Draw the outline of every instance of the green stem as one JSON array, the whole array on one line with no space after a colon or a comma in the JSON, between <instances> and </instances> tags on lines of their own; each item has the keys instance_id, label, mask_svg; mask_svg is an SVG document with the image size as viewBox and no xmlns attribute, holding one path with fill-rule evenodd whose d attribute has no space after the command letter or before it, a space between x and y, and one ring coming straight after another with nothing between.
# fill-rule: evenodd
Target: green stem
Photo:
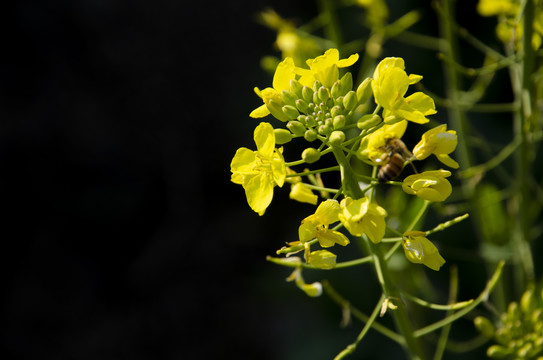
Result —
<instances>
[{"instance_id":1,"label":"green stem","mask_svg":"<svg viewBox=\"0 0 543 360\"><path fill-rule=\"evenodd\" d=\"M377 244L372 243L365 235L363 238L370 255L373 259L374 266L385 297L394 298L402 298L399 289L394 285L381 247ZM413 336L413 329L404 306L400 305L397 309L391 312L398 330L405 340L405 348L411 359L421 359L425 358L422 354L422 349L419 343ZM333 147L333 152L340 167L341 177L343 188L346 196L356 199L362 198L364 194L360 188L355 175L341 148L337 147Z\"/></svg>"}]
</instances>

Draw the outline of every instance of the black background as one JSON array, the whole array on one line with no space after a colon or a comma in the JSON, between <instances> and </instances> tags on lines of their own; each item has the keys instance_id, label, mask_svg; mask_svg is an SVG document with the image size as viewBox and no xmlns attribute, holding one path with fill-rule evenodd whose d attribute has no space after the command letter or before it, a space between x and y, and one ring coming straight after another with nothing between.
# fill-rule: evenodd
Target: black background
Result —
<instances>
[{"instance_id":1,"label":"black background","mask_svg":"<svg viewBox=\"0 0 543 360\"><path fill-rule=\"evenodd\" d=\"M228 357L250 359L328 359L357 337L360 325L339 329L340 311L324 299L311 300L284 279L290 272L267 263L264 258L295 235L296 224L313 208L298 205L288 220L280 217L288 201L284 190L264 216L260 218L247 207L242 187L230 183L229 163L238 146L252 147L252 132L257 123L247 114L261 103L251 88L270 84L270 77L258 64L263 55L271 53L275 34L255 22L255 13L270 5L283 15L307 21L319 12L314 1L217 1L213 2L151 1L35 1L9 1L2 9L2 53L0 63L0 147L1 267L2 306L0 316L0 342L6 359L215 359ZM381 358L395 358L399 349L380 348ZM413 61L413 73L422 73L426 64ZM372 292L370 288L363 288L359 296ZM368 309L376 299L369 298Z\"/></svg>"}]
</instances>

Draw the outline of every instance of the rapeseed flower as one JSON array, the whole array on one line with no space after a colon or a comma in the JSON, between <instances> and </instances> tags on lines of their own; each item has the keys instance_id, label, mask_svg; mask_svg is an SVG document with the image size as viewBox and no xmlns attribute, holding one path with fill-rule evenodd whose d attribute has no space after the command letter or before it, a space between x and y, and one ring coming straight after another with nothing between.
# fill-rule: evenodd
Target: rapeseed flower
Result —
<instances>
[{"instance_id":1,"label":"rapeseed flower","mask_svg":"<svg viewBox=\"0 0 543 360\"><path fill-rule=\"evenodd\" d=\"M283 121L287 121L290 119L282 112L282 106L285 106L280 92L284 90L289 90L290 80L296 79L295 66L293 59L287 56L277 67L273 79L272 86L261 90L257 87L254 88L256 94L263 99L264 104L254 110L250 113L250 117L257 118L261 118L271 114L279 120Z\"/></svg>"},{"instance_id":2,"label":"rapeseed flower","mask_svg":"<svg viewBox=\"0 0 543 360\"><path fill-rule=\"evenodd\" d=\"M333 48L326 51L324 54L313 59L309 59L305 62L309 67L309 69L296 68L296 72L301 76L299 82L310 87L318 79L322 85L329 88L339 79L339 68L342 68L350 66L358 60L358 54L352 54L346 59L339 59L339 51Z\"/></svg>"},{"instance_id":3,"label":"rapeseed flower","mask_svg":"<svg viewBox=\"0 0 543 360\"><path fill-rule=\"evenodd\" d=\"M377 243L381 241L385 233L386 223L384 219L387 215L386 210L374 203L371 203L368 197L366 197L355 200L349 197L342 199L340 204L341 210L339 214L339 219L351 234L355 236L361 236L365 233L373 243Z\"/></svg>"},{"instance_id":4,"label":"rapeseed flower","mask_svg":"<svg viewBox=\"0 0 543 360\"><path fill-rule=\"evenodd\" d=\"M422 160L433 154L437 157L439 161L452 168L458 168L459 164L448 155L455 150L458 141L457 138L456 131L452 130L447 130L447 125L443 124L424 133L420 142L415 147L413 150L413 154L417 160Z\"/></svg>"},{"instance_id":5,"label":"rapeseed flower","mask_svg":"<svg viewBox=\"0 0 543 360\"><path fill-rule=\"evenodd\" d=\"M390 151L386 149L387 143L389 140L394 138L399 139L404 135L407 127L407 121L401 121L391 125L384 125L380 128L362 139L360 147L356 155L359 159L371 165L383 165L386 163L383 159L387 158Z\"/></svg>"},{"instance_id":6,"label":"rapeseed flower","mask_svg":"<svg viewBox=\"0 0 543 360\"><path fill-rule=\"evenodd\" d=\"M406 257L410 262L422 264L437 272L445 262L445 261L438 251L434 244L425 237L425 233L420 231L409 231L403 234L402 243Z\"/></svg>"},{"instance_id":7,"label":"rapeseed flower","mask_svg":"<svg viewBox=\"0 0 543 360\"><path fill-rule=\"evenodd\" d=\"M350 244L348 238L340 232L330 229L329 230L329 225L339 221L340 205L336 200L328 199L320 204L314 214L307 217L303 220L299 228L299 238L302 244L315 238L317 238L322 247L330 247L336 244L336 243L343 246Z\"/></svg>"},{"instance_id":8,"label":"rapeseed flower","mask_svg":"<svg viewBox=\"0 0 543 360\"><path fill-rule=\"evenodd\" d=\"M428 122L427 115L431 115L436 113L435 106L433 99L420 91L404 98L409 86L418 82L422 79L422 76L413 74L409 75L404 71L405 67L404 60L400 58L389 57L382 60L377 66L373 74L372 87L373 92L376 103L383 107L383 118L386 123L393 123L404 119L421 124Z\"/></svg>"},{"instance_id":9,"label":"rapeseed flower","mask_svg":"<svg viewBox=\"0 0 543 360\"><path fill-rule=\"evenodd\" d=\"M448 180L444 178L451 176L451 171L441 170L436 170L434 171L428 171L418 174L411 175L405 178L402 184L402 188L406 193L417 196L425 200L436 202L444 201L452 192L452 187Z\"/></svg>"},{"instance_id":10,"label":"rapeseed flower","mask_svg":"<svg viewBox=\"0 0 543 360\"><path fill-rule=\"evenodd\" d=\"M238 149L231 163L231 181L237 184L241 184L244 188L249 206L260 215L263 215L273 198L273 189L275 185L282 187L284 183L286 175L286 168L282 153L282 149L275 149L275 137L273 127L268 123L261 123L256 128L254 132L254 140L257 148L256 152L244 147Z\"/></svg>"}]
</instances>

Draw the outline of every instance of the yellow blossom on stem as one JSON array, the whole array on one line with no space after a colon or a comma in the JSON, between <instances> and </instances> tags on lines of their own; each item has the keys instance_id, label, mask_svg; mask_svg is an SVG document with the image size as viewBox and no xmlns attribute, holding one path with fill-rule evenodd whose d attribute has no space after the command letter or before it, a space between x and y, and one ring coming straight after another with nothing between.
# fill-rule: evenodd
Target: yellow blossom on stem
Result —
<instances>
[{"instance_id":1,"label":"yellow blossom on stem","mask_svg":"<svg viewBox=\"0 0 543 360\"><path fill-rule=\"evenodd\" d=\"M291 185L291 191L289 195L290 198L299 202L313 204L311 205L316 205L318 201L318 196L314 194L310 188L306 184L301 182L298 182Z\"/></svg>"},{"instance_id":2,"label":"yellow blossom on stem","mask_svg":"<svg viewBox=\"0 0 543 360\"><path fill-rule=\"evenodd\" d=\"M294 60L292 58L288 57L278 64L273 79L273 88L268 87L260 91L256 86L254 90L262 99L265 104L257 108L250 113L250 116L254 118L261 118L271 114L279 120L284 121L288 121L289 119L282 111L282 107L284 103L281 96L281 90L289 90L290 80L295 79L296 77Z\"/></svg>"},{"instance_id":3,"label":"yellow blossom on stem","mask_svg":"<svg viewBox=\"0 0 543 360\"><path fill-rule=\"evenodd\" d=\"M284 183L286 175L286 169L284 160L280 149L275 149L275 137L273 127L268 123L261 123L256 128L254 132L254 140L256 144L257 150L255 151L245 148L238 149L231 163L231 181L237 184L241 184L244 188L249 206L260 215L263 215L273 198L273 189L275 185L282 187Z\"/></svg>"},{"instance_id":4,"label":"yellow blossom on stem","mask_svg":"<svg viewBox=\"0 0 543 360\"><path fill-rule=\"evenodd\" d=\"M376 103L383 107L383 118L386 123L393 123L403 119L422 124L428 122L427 115L431 115L436 113L435 106L433 99L427 95L421 92L417 92L405 98L404 98L409 86L418 82L422 79L422 76L413 74L409 75L404 71L405 67L404 60L400 58L389 57L382 60L377 66L373 74L372 87L373 92Z\"/></svg>"},{"instance_id":5,"label":"yellow blossom on stem","mask_svg":"<svg viewBox=\"0 0 543 360\"><path fill-rule=\"evenodd\" d=\"M355 236L361 236L365 233L373 243L377 243L381 241L385 233L386 227L385 217L387 216L386 210L374 203L371 203L368 197L366 197L355 200L349 197L342 199L340 204L341 210L339 214L339 219L351 234Z\"/></svg>"},{"instance_id":6,"label":"yellow blossom on stem","mask_svg":"<svg viewBox=\"0 0 543 360\"><path fill-rule=\"evenodd\" d=\"M310 69L296 68L296 72L302 77L298 80L303 84L311 87L315 80L319 80L323 86L330 88L339 78L339 69L353 65L358 59L358 54L352 54L346 59L339 59L339 51L333 48L326 51L324 54L313 59L308 59L306 62Z\"/></svg>"},{"instance_id":7,"label":"yellow blossom on stem","mask_svg":"<svg viewBox=\"0 0 543 360\"><path fill-rule=\"evenodd\" d=\"M438 251L434 244L427 239L424 232L418 231L409 231L403 234L402 244L406 258L412 262L422 264L437 272L445 262L445 261Z\"/></svg>"},{"instance_id":8,"label":"yellow blossom on stem","mask_svg":"<svg viewBox=\"0 0 543 360\"><path fill-rule=\"evenodd\" d=\"M302 244L315 238L317 238L322 247L330 247L336 244L336 243L343 246L350 244L348 238L340 232L330 229L329 230L329 225L338 221L339 221L340 204L336 200L328 199L320 204L314 214L307 217L303 220L299 228L299 238Z\"/></svg>"},{"instance_id":9,"label":"yellow blossom on stem","mask_svg":"<svg viewBox=\"0 0 543 360\"><path fill-rule=\"evenodd\" d=\"M383 158L386 157L389 152L386 148L388 140L395 138L400 139L405 133L407 126L407 121L401 121L391 125L384 125L380 128L372 133L364 137L361 141L360 147L356 154L359 159L371 165L384 165Z\"/></svg>"},{"instance_id":10,"label":"yellow blossom on stem","mask_svg":"<svg viewBox=\"0 0 543 360\"><path fill-rule=\"evenodd\" d=\"M452 130L447 130L447 125L443 124L428 131L422 135L421 141L417 144L413 150L413 154L417 160L422 160L433 154L443 163L448 166L455 169L459 167L459 164L448 155L455 150L458 141L457 138L456 131Z\"/></svg>"},{"instance_id":11,"label":"yellow blossom on stem","mask_svg":"<svg viewBox=\"0 0 543 360\"><path fill-rule=\"evenodd\" d=\"M428 201L437 202L443 201L452 193L452 186L446 178L450 176L451 172L444 170L437 170L433 171L428 171L418 174L411 175L405 178L402 184L402 188L406 193L417 196Z\"/></svg>"},{"instance_id":12,"label":"yellow blossom on stem","mask_svg":"<svg viewBox=\"0 0 543 360\"><path fill-rule=\"evenodd\" d=\"M331 252L327 250L318 250L310 253L308 259L308 263L318 268L323 269L333 269L336 265L336 260L337 256Z\"/></svg>"}]
</instances>

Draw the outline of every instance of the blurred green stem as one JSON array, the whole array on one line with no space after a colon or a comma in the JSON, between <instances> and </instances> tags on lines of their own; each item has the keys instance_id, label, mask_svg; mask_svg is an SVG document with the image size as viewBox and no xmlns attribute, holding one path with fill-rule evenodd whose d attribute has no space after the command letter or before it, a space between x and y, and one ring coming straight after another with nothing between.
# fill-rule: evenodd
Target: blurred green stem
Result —
<instances>
[{"instance_id":1,"label":"blurred green stem","mask_svg":"<svg viewBox=\"0 0 543 360\"><path fill-rule=\"evenodd\" d=\"M511 66L511 68L521 73L511 74L520 80L520 87L513 88L515 99L522 105L514 118L514 133L521 139L520 146L516 153L516 176L517 184L515 224L513 231L513 244L515 248L517 265L516 279L517 291L520 295L525 289L527 284L534 280L534 266L528 236L530 225L529 220L532 215L528 212L531 201L529 177L532 166L530 130L533 119L534 97L533 75L535 66L535 52L532 45L534 14L534 0L526 0L523 15L523 28L522 47L524 54L520 67Z\"/></svg>"},{"instance_id":2,"label":"blurred green stem","mask_svg":"<svg viewBox=\"0 0 543 360\"><path fill-rule=\"evenodd\" d=\"M379 244L375 244L369 240L365 235L361 240L364 244L373 260L374 266L385 297L392 298L401 298L400 290L393 284L389 271L385 257ZM426 358L422 354L422 349L418 341L413 336L413 329L404 306L400 305L396 310L391 311L397 328L400 334L404 337L406 345L405 347L411 359L422 359ZM364 194L360 188L356 177L348 161L340 147L333 147L333 152L341 170L341 179L343 188L345 195L355 199L363 198Z\"/></svg>"}]
</instances>

